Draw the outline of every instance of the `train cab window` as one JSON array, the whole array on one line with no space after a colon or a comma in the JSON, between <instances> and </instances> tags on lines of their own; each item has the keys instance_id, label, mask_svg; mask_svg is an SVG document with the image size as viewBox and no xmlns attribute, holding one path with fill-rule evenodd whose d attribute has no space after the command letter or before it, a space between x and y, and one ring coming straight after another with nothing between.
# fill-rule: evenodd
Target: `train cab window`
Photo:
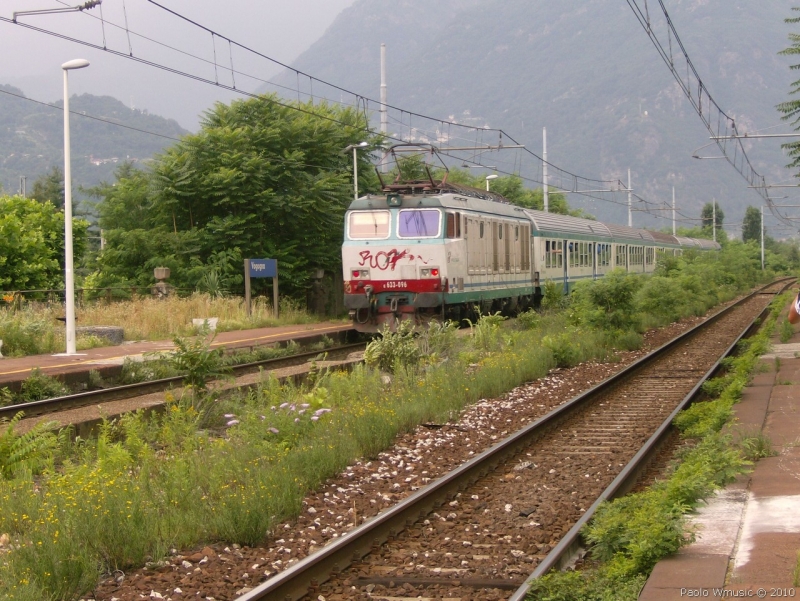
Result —
<instances>
[{"instance_id":1,"label":"train cab window","mask_svg":"<svg viewBox=\"0 0 800 601\"><path fill-rule=\"evenodd\" d=\"M403 209L399 211L398 232L398 236L402 238L434 238L440 236L441 214L439 210L435 209Z\"/></svg>"},{"instance_id":2,"label":"train cab window","mask_svg":"<svg viewBox=\"0 0 800 601\"><path fill-rule=\"evenodd\" d=\"M446 213L446 237L450 239L457 238L461 238L461 232L460 213Z\"/></svg>"},{"instance_id":3,"label":"train cab window","mask_svg":"<svg viewBox=\"0 0 800 601\"><path fill-rule=\"evenodd\" d=\"M375 210L371 211L354 211L348 214L348 235L349 239L357 240L376 239L385 239L389 237L390 229L390 212L387 210Z\"/></svg>"}]
</instances>

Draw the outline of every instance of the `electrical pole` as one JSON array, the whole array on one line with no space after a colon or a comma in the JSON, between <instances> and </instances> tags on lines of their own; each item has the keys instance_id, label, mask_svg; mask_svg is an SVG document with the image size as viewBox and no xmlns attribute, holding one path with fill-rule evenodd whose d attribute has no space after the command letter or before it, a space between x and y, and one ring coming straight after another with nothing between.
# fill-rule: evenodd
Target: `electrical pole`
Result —
<instances>
[{"instance_id":1,"label":"electrical pole","mask_svg":"<svg viewBox=\"0 0 800 601\"><path fill-rule=\"evenodd\" d=\"M546 127L543 127L543 160L542 164L543 168L543 204L544 212L549 212L549 196L547 162L547 150L546 131Z\"/></svg>"},{"instance_id":2,"label":"electrical pole","mask_svg":"<svg viewBox=\"0 0 800 601\"><path fill-rule=\"evenodd\" d=\"M672 230L673 236L676 236L676 218L675 191L673 185L672 190Z\"/></svg>"},{"instance_id":3,"label":"electrical pole","mask_svg":"<svg viewBox=\"0 0 800 601\"><path fill-rule=\"evenodd\" d=\"M765 269L765 263L764 240L765 235L764 212L764 208L762 204L761 209L761 263L762 271L766 270Z\"/></svg>"},{"instance_id":4,"label":"electrical pole","mask_svg":"<svg viewBox=\"0 0 800 601\"><path fill-rule=\"evenodd\" d=\"M380 97L381 102L380 115L380 130L383 138L385 141L388 131L388 116L386 103L387 99L386 68L386 43L381 43L381 74ZM381 161L381 173L388 173L388 158L385 153Z\"/></svg>"},{"instance_id":5,"label":"electrical pole","mask_svg":"<svg viewBox=\"0 0 800 601\"><path fill-rule=\"evenodd\" d=\"M632 196L631 181L631 177L630 168L628 168L628 187L627 185L628 191L628 227L632 227Z\"/></svg>"}]
</instances>

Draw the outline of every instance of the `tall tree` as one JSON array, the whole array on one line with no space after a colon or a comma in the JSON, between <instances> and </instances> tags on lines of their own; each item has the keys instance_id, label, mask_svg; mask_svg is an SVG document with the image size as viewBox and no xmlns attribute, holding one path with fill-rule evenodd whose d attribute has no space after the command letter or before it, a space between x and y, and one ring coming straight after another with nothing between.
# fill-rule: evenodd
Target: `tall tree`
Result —
<instances>
[{"instance_id":1,"label":"tall tree","mask_svg":"<svg viewBox=\"0 0 800 601\"><path fill-rule=\"evenodd\" d=\"M761 213L759 209L752 206L748 206L743 220L742 231L742 237L744 242L747 242L751 240L760 241L761 233Z\"/></svg>"},{"instance_id":2,"label":"tall tree","mask_svg":"<svg viewBox=\"0 0 800 601\"><path fill-rule=\"evenodd\" d=\"M49 201L59 210L63 209L65 201L64 176L63 172L58 166L54 166L48 173L39 176L34 182L32 188L31 197L42 203Z\"/></svg>"},{"instance_id":3,"label":"tall tree","mask_svg":"<svg viewBox=\"0 0 800 601\"><path fill-rule=\"evenodd\" d=\"M99 259L104 276L142 283L152 282L152 268L160 264L171 268L172 284L194 287L207 272L216 271L225 290L242 289L242 258L268 257L278 259L282 291L299 293L310 285L313 270L339 271L343 216L352 196L352 153L341 153L346 146L363 141L377 143L377 136L364 135L365 119L357 110L310 103L287 106L271 95L214 106L204 117L201 130L167 149L155 162L150 174L123 173L116 186L106 187L99 211L107 245ZM372 169L367 151L357 153L360 177Z\"/></svg>"},{"instance_id":4,"label":"tall tree","mask_svg":"<svg viewBox=\"0 0 800 601\"><path fill-rule=\"evenodd\" d=\"M0 290L25 290L59 288L63 286L64 264L64 213L56 210L52 203L16 196L10 197L0 197ZM73 247L76 258L82 256L85 247L88 222L76 218L73 222Z\"/></svg>"},{"instance_id":5,"label":"tall tree","mask_svg":"<svg viewBox=\"0 0 800 601\"><path fill-rule=\"evenodd\" d=\"M783 114L782 120L790 121L796 130L800 130L800 98L796 98L778 104L776 109ZM782 148L786 149L788 154L793 160L786 166L791 169L796 169L800 168L800 141L795 141L782 144ZM800 55L800 34L790 33L788 37L791 43L789 47L779 52L779 54L789 56ZM800 94L800 79L791 82L789 96L793 95ZM786 23L793 24L800 22L800 17L791 17L784 20ZM800 64L794 64L790 66L790 70L800 70ZM792 7L791 11L800 11L800 7ZM800 178L800 171L794 175Z\"/></svg>"},{"instance_id":6,"label":"tall tree","mask_svg":"<svg viewBox=\"0 0 800 601\"><path fill-rule=\"evenodd\" d=\"M706 203L703 207L701 213L702 227L711 229L712 223L715 223L717 229L721 229L724 221L724 213L717 202L715 201L712 203ZM714 221L715 216L716 220Z\"/></svg>"}]
</instances>

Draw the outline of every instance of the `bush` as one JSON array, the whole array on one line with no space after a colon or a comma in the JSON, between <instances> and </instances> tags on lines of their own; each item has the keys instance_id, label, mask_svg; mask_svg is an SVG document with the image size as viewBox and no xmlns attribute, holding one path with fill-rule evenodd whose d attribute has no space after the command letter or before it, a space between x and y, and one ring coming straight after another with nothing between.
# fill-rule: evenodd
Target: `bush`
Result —
<instances>
[{"instance_id":1,"label":"bush","mask_svg":"<svg viewBox=\"0 0 800 601\"><path fill-rule=\"evenodd\" d=\"M572 318L577 323L585 323L597 328L608 331L634 329L638 324L638 317L636 309L635 296L643 282L641 277L624 271L620 269L615 269L599 280L579 282L573 291L572 306Z\"/></svg>"},{"instance_id":2,"label":"bush","mask_svg":"<svg viewBox=\"0 0 800 601\"><path fill-rule=\"evenodd\" d=\"M388 372L394 372L400 369L418 364L421 358L422 354L414 339L414 323L409 320L399 321L395 332L391 331L387 324L380 333L380 337L369 343L365 350L364 359L367 365Z\"/></svg>"}]
</instances>

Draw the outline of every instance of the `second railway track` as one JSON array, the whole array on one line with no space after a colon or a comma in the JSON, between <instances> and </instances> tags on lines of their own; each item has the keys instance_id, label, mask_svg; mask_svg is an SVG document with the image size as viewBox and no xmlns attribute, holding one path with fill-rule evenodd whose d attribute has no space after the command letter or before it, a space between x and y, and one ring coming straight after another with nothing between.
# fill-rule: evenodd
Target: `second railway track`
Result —
<instances>
[{"instance_id":1,"label":"second railway track","mask_svg":"<svg viewBox=\"0 0 800 601\"><path fill-rule=\"evenodd\" d=\"M766 288L727 309L592 390L553 411L436 481L240 597L240 601L271 599L402 599L421 598L463 600L521 598L522 590L512 593L538 565L556 561L547 555L583 516L651 437L759 315L777 290Z\"/></svg>"}]
</instances>

